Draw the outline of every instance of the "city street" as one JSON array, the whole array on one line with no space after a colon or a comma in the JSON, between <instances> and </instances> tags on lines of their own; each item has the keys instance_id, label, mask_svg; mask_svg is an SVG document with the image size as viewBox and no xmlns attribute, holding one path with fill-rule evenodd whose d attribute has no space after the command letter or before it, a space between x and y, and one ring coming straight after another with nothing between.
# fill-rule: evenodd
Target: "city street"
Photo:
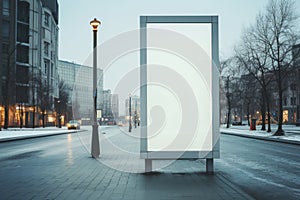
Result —
<instances>
[{"instance_id":1,"label":"city street","mask_svg":"<svg viewBox=\"0 0 300 200\"><path fill-rule=\"evenodd\" d=\"M225 135L221 135L221 159L217 160L215 165L217 173L225 176L227 180L231 181L251 196L257 199L300 199L300 180L299 176L300 166L300 146L261 140Z\"/></svg>"},{"instance_id":2,"label":"city street","mask_svg":"<svg viewBox=\"0 0 300 200\"><path fill-rule=\"evenodd\" d=\"M0 200L82 200L230 200L234 199L289 200L300 200L300 0L204 1L193 0L189 1L156 0L148 1L129 0L119 1L75 1L51 0L2 0L0 20L0 76Z\"/></svg>"},{"instance_id":3,"label":"city street","mask_svg":"<svg viewBox=\"0 0 300 200\"><path fill-rule=\"evenodd\" d=\"M0 155L1 199L248 199L300 199L300 182L299 178L300 158L299 154L300 146L259 140L227 135L221 135L221 159L215 160L215 175L205 175L205 164L203 160L165 161L154 161L155 172L148 174L141 173L144 162L138 157L139 148L138 129L133 129L133 133L128 133L126 127L122 130L117 127L106 127L101 129L101 157L98 161L91 158L89 153L90 145L90 127L83 127L81 132L69 134L0 143ZM160 166L167 166L160 170Z\"/></svg>"}]
</instances>

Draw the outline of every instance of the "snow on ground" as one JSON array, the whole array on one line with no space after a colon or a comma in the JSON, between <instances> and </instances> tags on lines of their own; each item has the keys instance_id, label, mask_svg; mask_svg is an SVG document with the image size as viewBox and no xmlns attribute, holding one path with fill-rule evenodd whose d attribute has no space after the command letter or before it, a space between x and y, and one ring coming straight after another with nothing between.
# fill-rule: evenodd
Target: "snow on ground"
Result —
<instances>
[{"instance_id":1,"label":"snow on ground","mask_svg":"<svg viewBox=\"0 0 300 200\"><path fill-rule=\"evenodd\" d=\"M300 126L290 125L283 125L283 129L285 132L285 136L272 136L277 129L277 125L272 125L271 128L272 132L268 133L265 131L261 131L261 126L257 126L255 130L250 130L250 126L232 126L227 129L225 125L221 125L220 132L226 133L230 133L248 136L262 137L266 138L275 139L286 140L290 140L300 142ZM4 141L8 139L33 137L51 135L73 132L75 130L69 130L65 127L60 128L54 127L47 127L45 128L10 128L6 130L2 128L2 131L0 131L0 140ZM106 127L101 127L104 128Z\"/></svg>"},{"instance_id":2,"label":"snow on ground","mask_svg":"<svg viewBox=\"0 0 300 200\"><path fill-rule=\"evenodd\" d=\"M272 123L271 128L272 132L269 133L265 131L261 131L261 126L256 126L256 130L250 130L250 127L248 126L231 126L230 128L226 128L226 125L221 125L220 130L220 132L227 133L231 133L236 134L253 136L260 137L271 138L285 140L299 141L300 143L300 126L290 125L283 125L283 129L285 132L285 136L271 136L276 132L277 128L277 125L273 125Z\"/></svg>"},{"instance_id":3,"label":"snow on ground","mask_svg":"<svg viewBox=\"0 0 300 200\"><path fill-rule=\"evenodd\" d=\"M46 127L44 128L9 128L6 130L2 128L2 129L0 132L0 140L3 140L17 138L24 138L38 136L42 136L59 134L71 132L74 132L74 130L67 130L67 128L65 127L61 128L51 127Z\"/></svg>"}]
</instances>

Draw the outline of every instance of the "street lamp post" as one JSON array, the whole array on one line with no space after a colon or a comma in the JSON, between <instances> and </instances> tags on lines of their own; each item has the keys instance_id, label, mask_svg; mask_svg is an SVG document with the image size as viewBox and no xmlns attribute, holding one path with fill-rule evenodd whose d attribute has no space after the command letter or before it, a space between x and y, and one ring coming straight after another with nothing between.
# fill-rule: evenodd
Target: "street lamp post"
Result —
<instances>
[{"instance_id":1,"label":"street lamp post","mask_svg":"<svg viewBox=\"0 0 300 200\"><path fill-rule=\"evenodd\" d=\"M61 103L60 105L61 101L59 99L57 102L57 107L58 121L58 128L59 128L63 127L61 125Z\"/></svg>"},{"instance_id":2,"label":"street lamp post","mask_svg":"<svg viewBox=\"0 0 300 200\"><path fill-rule=\"evenodd\" d=\"M131 119L132 115L131 110L131 102L132 98L131 100L131 95L129 95L129 132L131 132L132 128L132 124Z\"/></svg>"},{"instance_id":3,"label":"street lamp post","mask_svg":"<svg viewBox=\"0 0 300 200\"><path fill-rule=\"evenodd\" d=\"M137 127L137 101L135 101L135 108L134 119L134 123L136 129Z\"/></svg>"},{"instance_id":4,"label":"street lamp post","mask_svg":"<svg viewBox=\"0 0 300 200\"><path fill-rule=\"evenodd\" d=\"M98 133L97 116L97 36L98 26L102 23L95 18L90 23L93 29L93 101L94 99L93 106L93 116L92 133L92 137L91 154L93 158L99 158L100 152L99 137Z\"/></svg>"}]
</instances>

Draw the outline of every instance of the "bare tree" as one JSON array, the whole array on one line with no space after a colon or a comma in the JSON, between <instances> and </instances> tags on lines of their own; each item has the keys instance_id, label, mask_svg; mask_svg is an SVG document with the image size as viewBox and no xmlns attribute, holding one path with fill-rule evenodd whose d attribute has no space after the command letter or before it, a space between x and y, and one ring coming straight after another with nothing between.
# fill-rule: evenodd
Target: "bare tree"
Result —
<instances>
[{"instance_id":1,"label":"bare tree","mask_svg":"<svg viewBox=\"0 0 300 200\"><path fill-rule=\"evenodd\" d=\"M4 104L4 129L7 129L9 125L10 121L9 117L10 117L9 113L11 112L11 106L13 103L13 99L12 99L14 87L13 89L12 85L14 84L13 76L12 78L13 70L14 66L12 62L12 59L15 55L18 44L18 43L14 45L16 46L11 47L10 45L10 48L12 48L8 54L7 55L6 73L5 78L5 86L3 98Z\"/></svg>"},{"instance_id":2,"label":"bare tree","mask_svg":"<svg viewBox=\"0 0 300 200\"><path fill-rule=\"evenodd\" d=\"M41 110L42 116L42 123L43 129L46 125L45 117L46 115L46 111L51 109L52 106L51 93L53 90L47 82L47 81L42 78L39 75L39 79L37 76L36 79L38 83L37 86L37 102L38 106Z\"/></svg>"},{"instance_id":3,"label":"bare tree","mask_svg":"<svg viewBox=\"0 0 300 200\"><path fill-rule=\"evenodd\" d=\"M237 75L239 74L238 71L239 71L234 62L233 58L229 58L221 62L221 65L219 70L221 75L221 82L222 80L221 86L225 92L226 100L227 104L226 123L227 124L226 128L230 128L231 118L231 113L232 109L237 103L237 98L234 98L238 92L237 93L238 88Z\"/></svg>"},{"instance_id":4,"label":"bare tree","mask_svg":"<svg viewBox=\"0 0 300 200\"><path fill-rule=\"evenodd\" d=\"M279 1L271 0L267 6L265 15L261 15L261 22L264 28L260 30L259 35L259 39L263 42L268 46L268 54L271 60L271 65L273 70L274 76L276 82L279 102L278 113L279 117L278 124L278 128L275 134L279 136L284 135L284 132L282 128L283 116L283 97L285 77L287 77L293 65L292 50L293 46L296 45L299 40L295 27L298 18L295 13L295 2L290 0L281 0Z\"/></svg>"},{"instance_id":5,"label":"bare tree","mask_svg":"<svg viewBox=\"0 0 300 200\"><path fill-rule=\"evenodd\" d=\"M241 76L241 79L242 97L241 96L242 101L244 110L246 110L246 114L247 118L248 126L250 126L250 118L251 114L253 117L253 111L256 110L257 110L257 99L259 99L257 91L257 86L258 84L255 78L250 74L245 74Z\"/></svg>"},{"instance_id":6,"label":"bare tree","mask_svg":"<svg viewBox=\"0 0 300 200\"><path fill-rule=\"evenodd\" d=\"M261 15L258 15L255 26L250 26L243 34L241 42L239 46L235 49L237 59L240 64L240 66L244 69L245 73L249 74L256 80L260 87L261 99L262 126L261 130L266 130L265 126L266 116L266 109L267 107L268 119L268 132L271 132L270 107L270 97L268 93L268 86L270 85L273 76L271 75L270 62L268 51L269 46L265 43L261 41L259 36L260 32L266 30L266 24L262 20Z\"/></svg>"},{"instance_id":7,"label":"bare tree","mask_svg":"<svg viewBox=\"0 0 300 200\"><path fill-rule=\"evenodd\" d=\"M59 91L59 97L55 102L55 109L58 114L59 127L61 128L61 115L63 114L65 115L65 117L69 110L68 109L69 96L68 89L68 85L62 80L60 80L58 85Z\"/></svg>"}]
</instances>

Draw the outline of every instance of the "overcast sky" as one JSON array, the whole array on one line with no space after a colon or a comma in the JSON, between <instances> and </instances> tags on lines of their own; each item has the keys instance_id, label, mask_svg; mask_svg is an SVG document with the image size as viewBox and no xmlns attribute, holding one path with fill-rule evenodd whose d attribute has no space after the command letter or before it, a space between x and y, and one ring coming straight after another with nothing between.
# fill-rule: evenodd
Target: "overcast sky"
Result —
<instances>
[{"instance_id":1,"label":"overcast sky","mask_svg":"<svg viewBox=\"0 0 300 200\"><path fill-rule=\"evenodd\" d=\"M268 0L180 0L96 0L59 0L59 32L60 36L59 41L59 59L63 60L72 61L81 64L86 62L87 58L92 52L92 31L89 22L95 17L101 21L101 25L98 34L98 43L99 45L111 38L124 32L139 28L139 15L219 15L219 37L220 57L224 58L228 57L232 54L234 45L239 41L242 30L254 21L259 11L264 10ZM300 1L296 1L297 10L300 12ZM111 87L106 82L105 87Z\"/></svg>"}]
</instances>

